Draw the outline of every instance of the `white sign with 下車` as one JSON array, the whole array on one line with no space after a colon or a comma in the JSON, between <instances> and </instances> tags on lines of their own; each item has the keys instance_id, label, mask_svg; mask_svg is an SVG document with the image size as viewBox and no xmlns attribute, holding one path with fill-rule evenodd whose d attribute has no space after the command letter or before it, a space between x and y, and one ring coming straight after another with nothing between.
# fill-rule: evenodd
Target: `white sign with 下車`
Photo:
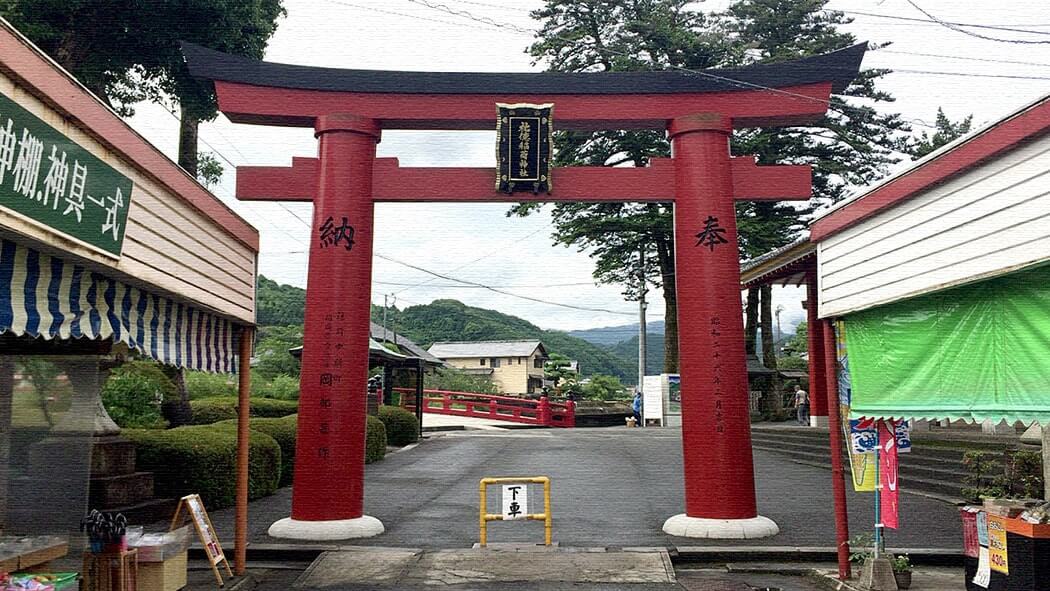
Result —
<instances>
[{"instance_id":1,"label":"white sign with \u4e0b\u8eca","mask_svg":"<svg viewBox=\"0 0 1050 591\"><path fill-rule=\"evenodd\" d=\"M527 484L517 484L503 485L502 490L502 520L520 520L525 519L528 514L527 497Z\"/></svg>"}]
</instances>

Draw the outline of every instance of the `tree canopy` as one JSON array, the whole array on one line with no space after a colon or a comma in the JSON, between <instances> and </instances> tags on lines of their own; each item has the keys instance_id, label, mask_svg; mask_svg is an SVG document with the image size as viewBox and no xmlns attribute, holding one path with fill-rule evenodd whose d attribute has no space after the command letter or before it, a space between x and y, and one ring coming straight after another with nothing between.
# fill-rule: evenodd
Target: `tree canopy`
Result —
<instances>
[{"instance_id":1,"label":"tree canopy","mask_svg":"<svg viewBox=\"0 0 1050 591\"><path fill-rule=\"evenodd\" d=\"M535 43L528 49L534 59L554 71L629 71L675 69L689 70L792 60L852 46L858 40L837 28L851 21L841 12L825 9L827 0L737 0L723 13L703 13L695 2L684 0L551 0L531 14L542 23ZM898 115L879 113L873 105L893 101L890 95L876 88L876 82L887 70L866 70L841 94L832 97L827 116L815 125L774 129L751 129L734 132L733 153L757 155L759 163L812 163L814 199L802 206L772 202L740 203L737 209L741 256L746 259L788 243L797 236L813 207L843 199L849 189L878 179L907 152L909 127ZM594 276L599 282L621 284L628 299L637 298L642 287L637 275L643 271L649 283L663 287L666 326L664 372L677 371L677 334L672 213L669 204L600 204L558 203L552 209L555 242L589 252L595 262ZM556 137L556 165L618 165L645 166L650 158L670 155L665 133L650 131L606 131L597 133L559 132ZM539 206L520 204L511 213L526 216ZM847 97L866 99L849 103Z\"/></svg>"}]
</instances>

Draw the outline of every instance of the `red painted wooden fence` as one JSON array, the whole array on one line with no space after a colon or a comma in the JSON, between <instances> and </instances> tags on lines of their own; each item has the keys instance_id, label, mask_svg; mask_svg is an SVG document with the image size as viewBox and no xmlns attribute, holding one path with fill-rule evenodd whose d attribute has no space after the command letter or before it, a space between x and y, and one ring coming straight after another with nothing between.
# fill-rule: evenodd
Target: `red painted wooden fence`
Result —
<instances>
[{"instance_id":1,"label":"red painted wooden fence","mask_svg":"<svg viewBox=\"0 0 1050 591\"><path fill-rule=\"evenodd\" d=\"M424 389L423 412L429 413L489 419L528 424L570 428L575 426L575 405L571 400L564 403L551 402L544 396L537 400L507 396ZM405 388L394 388L404 395L414 395L414 390Z\"/></svg>"}]
</instances>

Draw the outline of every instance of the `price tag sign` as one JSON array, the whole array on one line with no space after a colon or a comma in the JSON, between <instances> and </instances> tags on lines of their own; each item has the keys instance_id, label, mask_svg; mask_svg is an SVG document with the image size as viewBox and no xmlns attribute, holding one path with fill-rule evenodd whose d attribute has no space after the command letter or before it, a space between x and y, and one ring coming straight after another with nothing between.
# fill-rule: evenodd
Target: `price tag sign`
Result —
<instances>
[{"instance_id":1,"label":"price tag sign","mask_svg":"<svg viewBox=\"0 0 1050 591\"><path fill-rule=\"evenodd\" d=\"M502 517L504 521L525 519L528 514L527 493L527 486L523 484L502 485Z\"/></svg>"}]
</instances>

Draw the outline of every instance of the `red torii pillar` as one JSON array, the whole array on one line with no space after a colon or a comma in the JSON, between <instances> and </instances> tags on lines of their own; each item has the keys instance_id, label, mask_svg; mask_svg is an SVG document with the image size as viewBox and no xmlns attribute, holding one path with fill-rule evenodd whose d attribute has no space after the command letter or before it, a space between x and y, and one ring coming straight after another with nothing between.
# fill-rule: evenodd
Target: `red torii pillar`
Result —
<instances>
[{"instance_id":1,"label":"red torii pillar","mask_svg":"<svg viewBox=\"0 0 1050 591\"><path fill-rule=\"evenodd\" d=\"M674 228L675 232L676 282L680 343L679 362L682 385L682 434L686 512L669 518L662 528L668 534L687 537L722 538L754 538L775 535L780 530L772 520L757 515L750 430L748 385L740 294L739 258L729 141L733 126L727 117L715 113L676 118L668 127L675 170Z\"/></svg>"},{"instance_id":2,"label":"red torii pillar","mask_svg":"<svg viewBox=\"0 0 1050 591\"><path fill-rule=\"evenodd\" d=\"M366 400L370 329L370 308L373 231L373 167L380 128L373 120L349 115L330 115L318 117L314 133L319 140L319 166L310 245L295 468L291 516L274 523L269 530L270 536L324 541L373 536L385 531L380 521L363 513Z\"/></svg>"},{"instance_id":3,"label":"red torii pillar","mask_svg":"<svg viewBox=\"0 0 1050 591\"><path fill-rule=\"evenodd\" d=\"M806 272L806 289L807 297L805 305L807 313L809 389L810 399L810 424L814 427L829 427L829 406L831 402L828 397L826 381L824 377L825 366L824 343L824 334L821 321L818 315L818 289L817 276L814 268Z\"/></svg>"}]
</instances>

